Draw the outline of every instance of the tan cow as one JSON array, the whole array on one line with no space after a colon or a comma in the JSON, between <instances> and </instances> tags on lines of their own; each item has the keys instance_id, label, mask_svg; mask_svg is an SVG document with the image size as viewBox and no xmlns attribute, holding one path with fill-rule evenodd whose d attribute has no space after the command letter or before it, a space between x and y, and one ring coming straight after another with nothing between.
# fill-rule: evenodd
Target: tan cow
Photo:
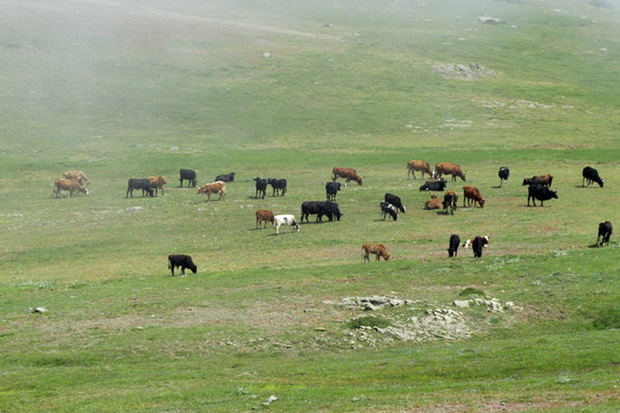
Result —
<instances>
[{"instance_id":1,"label":"tan cow","mask_svg":"<svg viewBox=\"0 0 620 413\"><path fill-rule=\"evenodd\" d=\"M89 193L88 189L84 186L76 179L57 179L54 183L54 190L53 195L57 198L61 196L61 192L64 190L69 192L69 198L73 197L73 194L77 192L81 192L86 194L90 194Z\"/></svg>"},{"instance_id":2,"label":"tan cow","mask_svg":"<svg viewBox=\"0 0 620 413\"><path fill-rule=\"evenodd\" d=\"M270 210L257 210L255 214L256 216L256 229L260 228L261 223L264 223L263 228L267 228L266 227L267 222L274 223L274 215L272 211Z\"/></svg>"},{"instance_id":3,"label":"tan cow","mask_svg":"<svg viewBox=\"0 0 620 413\"><path fill-rule=\"evenodd\" d=\"M221 200L225 196L225 192L226 184L224 181L217 181L217 182L206 184L200 187L197 192L199 194L203 194L207 195L207 202L209 202L211 194L219 194L218 200Z\"/></svg>"},{"instance_id":4,"label":"tan cow","mask_svg":"<svg viewBox=\"0 0 620 413\"><path fill-rule=\"evenodd\" d=\"M91 182L83 171L74 170L70 170L63 173L63 177L66 179L72 179L76 180L83 186L87 186Z\"/></svg>"},{"instance_id":5,"label":"tan cow","mask_svg":"<svg viewBox=\"0 0 620 413\"><path fill-rule=\"evenodd\" d=\"M460 165L451 163L437 163L435 166L435 176L440 178L444 175L452 175L452 181L456 181L456 176L460 177L464 181L466 181L465 173L461 171Z\"/></svg>"},{"instance_id":6,"label":"tan cow","mask_svg":"<svg viewBox=\"0 0 620 413\"><path fill-rule=\"evenodd\" d=\"M366 243L362 245L364 262L370 261L369 256L371 254L376 254L376 261L379 261L382 256L386 261L390 259L390 256L388 252L386 247L382 244L370 243Z\"/></svg>"},{"instance_id":7,"label":"tan cow","mask_svg":"<svg viewBox=\"0 0 620 413\"><path fill-rule=\"evenodd\" d=\"M351 168L343 168L335 167L331 170L333 175L332 180L335 181L339 177L346 179L345 183L349 183L352 180L356 182L360 185L362 185L362 177L357 173L355 169Z\"/></svg>"},{"instance_id":8,"label":"tan cow","mask_svg":"<svg viewBox=\"0 0 620 413\"><path fill-rule=\"evenodd\" d=\"M465 203L467 200L467 207L471 207L473 203L474 208L477 201L481 208L483 208L485 203L485 199L481 195L478 189L474 187L470 186L464 186L463 188L464 192L463 207L465 207Z\"/></svg>"},{"instance_id":9,"label":"tan cow","mask_svg":"<svg viewBox=\"0 0 620 413\"><path fill-rule=\"evenodd\" d=\"M441 205L441 203L439 199L437 194L433 193L430 199L426 201L425 202L424 208L425 210L429 210L440 209Z\"/></svg>"},{"instance_id":10,"label":"tan cow","mask_svg":"<svg viewBox=\"0 0 620 413\"><path fill-rule=\"evenodd\" d=\"M412 175L413 179L417 179L415 175L415 171L421 172L423 179L426 172L431 178L433 175L431 168L428 162L419 160L411 160L407 162L408 176L408 180L410 175Z\"/></svg>"},{"instance_id":11,"label":"tan cow","mask_svg":"<svg viewBox=\"0 0 620 413\"><path fill-rule=\"evenodd\" d=\"M155 190L155 195L159 194L158 193L158 190L161 190L163 196L164 194L165 196L163 186L168 183L164 176L150 176L148 177L150 188L151 188Z\"/></svg>"}]
</instances>

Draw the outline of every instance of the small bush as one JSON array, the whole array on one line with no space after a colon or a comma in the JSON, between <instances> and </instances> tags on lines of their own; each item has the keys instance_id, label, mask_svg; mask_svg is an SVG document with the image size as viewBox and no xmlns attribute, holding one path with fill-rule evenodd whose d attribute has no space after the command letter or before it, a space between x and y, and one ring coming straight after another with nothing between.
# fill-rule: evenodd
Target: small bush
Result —
<instances>
[{"instance_id":1,"label":"small bush","mask_svg":"<svg viewBox=\"0 0 620 413\"><path fill-rule=\"evenodd\" d=\"M484 291L474 288L468 287L459 293L459 296L463 297L466 296L476 296L485 297L486 295Z\"/></svg>"},{"instance_id":2,"label":"small bush","mask_svg":"<svg viewBox=\"0 0 620 413\"><path fill-rule=\"evenodd\" d=\"M595 329L602 330L609 329L620 328L620 308L616 307L614 308L610 308L605 311L597 318L593 321L593 325Z\"/></svg>"},{"instance_id":3,"label":"small bush","mask_svg":"<svg viewBox=\"0 0 620 413\"><path fill-rule=\"evenodd\" d=\"M392 325L391 321L381 317L373 316L363 316L365 317L360 317L352 320L348 322L348 327L354 329L358 329L362 327L374 327L385 328Z\"/></svg>"}]
</instances>

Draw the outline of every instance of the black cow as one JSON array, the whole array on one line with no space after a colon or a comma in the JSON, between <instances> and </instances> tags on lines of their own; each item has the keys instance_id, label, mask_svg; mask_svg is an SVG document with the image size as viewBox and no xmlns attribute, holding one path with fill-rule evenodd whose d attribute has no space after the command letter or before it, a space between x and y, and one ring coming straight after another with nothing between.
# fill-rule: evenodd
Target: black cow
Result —
<instances>
[{"instance_id":1,"label":"black cow","mask_svg":"<svg viewBox=\"0 0 620 413\"><path fill-rule=\"evenodd\" d=\"M395 207L396 208L403 213L407 212L406 211L406 210L400 198L400 197L390 193L386 193L384 196L384 200Z\"/></svg>"},{"instance_id":2,"label":"black cow","mask_svg":"<svg viewBox=\"0 0 620 413\"><path fill-rule=\"evenodd\" d=\"M214 182L220 181L227 182L233 182L235 177L235 173L233 172L228 173L230 174L223 174L216 176Z\"/></svg>"},{"instance_id":3,"label":"black cow","mask_svg":"<svg viewBox=\"0 0 620 413\"><path fill-rule=\"evenodd\" d=\"M285 179L280 179L268 178L268 183L272 186L273 190L273 196L284 196L287 190L287 180Z\"/></svg>"},{"instance_id":4,"label":"black cow","mask_svg":"<svg viewBox=\"0 0 620 413\"><path fill-rule=\"evenodd\" d=\"M472 248L474 253L474 257L479 258L481 258L483 249L489 242L489 240L488 236L477 236L473 239L472 244Z\"/></svg>"},{"instance_id":5,"label":"black cow","mask_svg":"<svg viewBox=\"0 0 620 413\"><path fill-rule=\"evenodd\" d=\"M195 170L187 169L180 169L180 179L179 179L181 188L183 186L183 182L184 180L188 180L188 187L195 187L197 182L196 176L196 172Z\"/></svg>"},{"instance_id":6,"label":"black cow","mask_svg":"<svg viewBox=\"0 0 620 413\"><path fill-rule=\"evenodd\" d=\"M612 234L612 225L610 221L605 221L600 223L598 229L597 246L601 246L607 244L609 244L610 238Z\"/></svg>"},{"instance_id":7,"label":"black cow","mask_svg":"<svg viewBox=\"0 0 620 413\"><path fill-rule=\"evenodd\" d=\"M266 179L263 179L259 177L255 177L254 180L256 184L256 192L255 197L258 198L262 194L261 198L264 199L266 192L267 185L268 183Z\"/></svg>"},{"instance_id":8,"label":"black cow","mask_svg":"<svg viewBox=\"0 0 620 413\"><path fill-rule=\"evenodd\" d=\"M504 166L501 166L498 172L498 176L500 179L500 188L503 187L504 182L507 181L510 175L510 171L508 167Z\"/></svg>"},{"instance_id":9,"label":"black cow","mask_svg":"<svg viewBox=\"0 0 620 413\"><path fill-rule=\"evenodd\" d=\"M171 269L172 276L176 275L174 273L175 268L181 267L181 274L185 276L185 268L189 269L195 274L197 271L197 266L193 262L191 256L187 255L179 255L176 254L168 256L168 268Z\"/></svg>"},{"instance_id":10,"label":"black cow","mask_svg":"<svg viewBox=\"0 0 620 413\"><path fill-rule=\"evenodd\" d=\"M126 199L130 194L133 198L133 189L141 189L143 198L147 193L150 197L154 197L154 192L153 188L151 188L149 179L142 179L130 178L128 181L128 185L126 195Z\"/></svg>"},{"instance_id":11,"label":"black cow","mask_svg":"<svg viewBox=\"0 0 620 413\"><path fill-rule=\"evenodd\" d=\"M582 187L585 186L585 182L587 181L587 186L590 186L594 181L602 188L604 184L604 180L600 177L598 171L592 167L586 166L582 172L583 179L582 180Z\"/></svg>"},{"instance_id":12,"label":"black cow","mask_svg":"<svg viewBox=\"0 0 620 413\"><path fill-rule=\"evenodd\" d=\"M547 187L543 185L539 184L533 184L528 187L528 201L527 206L530 206L530 199L532 200L533 206L536 206L535 200L539 200L541 203L541 207L543 206L543 202L550 199L554 198L559 199L556 191L551 190Z\"/></svg>"},{"instance_id":13,"label":"black cow","mask_svg":"<svg viewBox=\"0 0 620 413\"><path fill-rule=\"evenodd\" d=\"M340 211L337 203L322 201L307 201L302 203L301 210L301 221L302 223L305 217L307 223L309 220L309 215L317 215L316 222L322 222L322 217L326 215L331 222L335 216L338 222L343 214Z\"/></svg>"},{"instance_id":14,"label":"black cow","mask_svg":"<svg viewBox=\"0 0 620 413\"><path fill-rule=\"evenodd\" d=\"M380 205L381 214L382 220L385 220L386 216L386 215L390 215L393 220L396 221L398 216L396 209L393 205L387 202L383 201L381 201L379 205Z\"/></svg>"},{"instance_id":15,"label":"black cow","mask_svg":"<svg viewBox=\"0 0 620 413\"><path fill-rule=\"evenodd\" d=\"M460 242L460 236L456 234L452 234L450 237L449 242L449 246L448 250L449 254L449 257L457 257L457 254Z\"/></svg>"},{"instance_id":16,"label":"black cow","mask_svg":"<svg viewBox=\"0 0 620 413\"><path fill-rule=\"evenodd\" d=\"M327 201L335 201L336 199L337 192L340 191L341 187L341 183L337 182L327 182L325 186L326 191Z\"/></svg>"},{"instance_id":17,"label":"black cow","mask_svg":"<svg viewBox=\"0 0 620 413\"><path fill-rule=\"evenodd\" d=\"M428 181L419 188L420 191L443 191L446 187L448 182L444 179L437 179L439 180Z\"/></svg>"}]
</instances>

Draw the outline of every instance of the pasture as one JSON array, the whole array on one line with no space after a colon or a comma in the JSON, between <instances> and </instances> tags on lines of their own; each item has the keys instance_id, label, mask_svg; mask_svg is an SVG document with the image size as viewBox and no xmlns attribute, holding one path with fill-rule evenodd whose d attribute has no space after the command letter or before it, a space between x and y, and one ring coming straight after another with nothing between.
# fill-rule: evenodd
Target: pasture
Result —
<instances>
[{"instance_id":1,"label":"pasture","mask_svg":"<svg viewBox=\"0 0 620 413\"><path fill-rule=\"evenodd\" d=\"M22 0L4 2L0 20L0 64L5 81L0 90L0 293L0 411L99 412L360 411L454 412L497 411L616 411L620 408L618 243L614 234L608 247L595 247L598 223L607 219L619 227L618 63L620 59L620 4L616 1L442 1L317 1L310 2L189 0L171 1ZM302 224L300 231L255 229L255 209L299 216L302 201L323 201L333 166L357 168L364 184L348 183L337 195L341 221ZM417 190L426 180L408 178L406 164L410 159L460 163L468 180L447 183L460 196L454 216L421 209L431 194ZM221 201L178 186L179 168L196 169L199 187L232 170L237 175ZM551 172L558 195L541 207L528 207L523 179ZM91 195L53 198L53 183L66 169L86 171ZM125 198L128 178L166 176L165 196ZM457 258L447 259L448 238L456 232L464 239L487 234L491 241L480 260L461 247ZM472 80L448 79L436 70L440 64L492 69L496 75ZM282 197L255 198L254 178L287 178L289 191ZM408 209L396 222L380 219L379 203L387 191L399 195ZM199 272L172 278L166 264L168 254L191 254ZM361 245L368 242L385 244L392 260L363 263ZM476 186L486 200L484 208L463 208L462 185ZM598 168L606 186L582 187L581 171L586 164ZM355 297L389 297L399 304L365 311ZM453 302L478 299L502 304L491 312L486 304L457 307ZM508 165L511 176L501 189L497 170ZM481 23L480 16L497 17L500 24Z\"/></svg>"}]
</instances>

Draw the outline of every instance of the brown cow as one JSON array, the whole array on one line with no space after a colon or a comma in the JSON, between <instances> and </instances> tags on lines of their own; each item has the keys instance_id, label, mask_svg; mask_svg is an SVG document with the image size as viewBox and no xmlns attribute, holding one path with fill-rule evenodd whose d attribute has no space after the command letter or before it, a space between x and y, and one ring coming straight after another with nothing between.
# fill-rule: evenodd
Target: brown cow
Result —
<instances>
[{"instance_id":1,"label":"brown cow","mask_svg":"<svg viewBox=\"0 0 620 413\"><path fill-rule=\"evenodd\" d=\"M263 228L267 228L266 227L267 222L274 223L274 215L272 211L270 210L257 210L255 214L256 216L256 229L260 228L261 223L264 223Z\"/></svg>"},{"instance_id":2,"label":"brown cow","mask_svg":"<svg viewBox=\"0 0 620 413\"><path fill-rule=\"evenodd\" d=\"M485 203L485 199L481 195L478 189L474 187L468 186L463 186L464 193L464 197L463 201L464 201L463 207L465 207L465 203L467 200L467 207L471 207L473 203L474 208L477 201L481 208L483 208Z\"/></svg>"},{"instance_id":3,"label":"brown cow","mask_svg":"<svg viewBox=\"0 0 620 413\"><path fill-rule=\"evenodd\" d=\"M426 210L430 210L439 209L441 205L441 203L439 199L437 194L433 193L430 200L425 201L424 209Z\"/></svg>"},{"instance_id":4,"label":"brown cow","mask_svg":"<svg viewBox=\"0 0 620 413\"><path fill-rule=\"evenodd\" d=\"M452 175L452 181L456 181L456 176L460 177L464 181L466 181L465 173L461 171L460 165L452 163L437 163L435 166L435 176L440 178L444 175Z\"/></svg>"},{"instance_id":5,"label":"brown cow","mask_svg":"<svg viewBox=\"0 0 620 413\"><path fill-rule=\"evenodd\" d=\"M444 211L449 210L449 212L452 216L454 214L454 210L457 209L457 204L458 196L455 191L449 190L451 191L447 191L444 195L443 206Z\"/></svg>"},{"instance_id":6,"label":"brown cow","mask_svg":"<svg viewBox=\"0 0 620 413\"><path fill-rule=\"evenodd\" d=\"M69 192L68 198L71 198L75 192L81 192L86 194L90 194L89 193L88 189L84 186L76 179L57 179L54 183L54 190L53 195L57 198L61 196L61 191L65 190Z\"/></svg>"},{"instance_id":7,"label":"brown cow","mask_svg":"<svg viewBox=\"0 0 620 413\"><path fill-rule=\"evenodd\" d=\"M414 180L415 178L416 180L415 171L420 171L424 179L424 173L428 173L429 177L432 177L433 175L432 171L428 162L419 160L411 160L407 162L408 176L408 180L410 175L412 175Z\"/></svg>"},{"instance_id":8,"label":"brown cow","mask_svg":"<svg viewBox=\"0 0 620 413\"><path fill-rule=\"evenodd\" d=\"M162 176L151 176L149 177L148 177L150 188L154 189L155 191L155 195L157 195L159 190L161 189L162 193L163 196L164 194L164 190L163 185L167 184L167 180Z\"/></svg>"},{"instance_id":9,"label":"brown cow","mask_svg":"<svg viewBox=\"0 0 620 413\"><path fill-rule=\"evenodd\" d=\"M84 187L91 183L90 182L90 181L86 175L83 171L74 170L70 170L63 173L63 177L66 179L73 179L78 181Z\"/></svg>"},{"instance_id":10,"label":"brown cow","mask_svg":"<svg viewBox=\"0 0 620 413\"><path fill-rule=\"evenodd\" d=\"M332 180L335 181L339 177L346 179L345 183L349 183L351 180L356 181L360 185L362 185L362 177L357 173L355 169L351 168L343 168L335 167L331 170L333 175Z\"/></svg>"},{"instance_id":11,"label":"brown cow","mask_svg":"<svg viewBox=\"0 0 620 413\"><path fill-rule=\"evenodd\" d=\"M390 255L388 253L387 249L384 245L380 244L372 243L366 243L362 245L364 262L370 261L369 256L371 254L376 254L376 261L379 261L382 256L386 261L390 259Z\"/></svg>"},{"instance_id":12,"label":"brown cow","mask_svg":"<svg viewBox=\"0 0 620 413\"><path fill-rule=\"evenodd\" d=\"M199 188L197 192L199 194L204 194L208 196L207 202L209 202L211 194L219 194L218 200L221 200L225 196L225 192L226 184L224 181L216 181L216 182L204 185Z\"/></svg>"},{"instance_id":13,"label":"brown cow","mask_svg":"<svg viewBox=\"0 0 620 413\"><path fill-rule=\"evenodd\" d=\"M534 176L531 178L526 178L524 179L522 184L523 186L528 185L535 185L537 184L549 187L551 186L553 180L553 176L550 174L546 174L544 175Z\"/></svg>"}]
</instances>

